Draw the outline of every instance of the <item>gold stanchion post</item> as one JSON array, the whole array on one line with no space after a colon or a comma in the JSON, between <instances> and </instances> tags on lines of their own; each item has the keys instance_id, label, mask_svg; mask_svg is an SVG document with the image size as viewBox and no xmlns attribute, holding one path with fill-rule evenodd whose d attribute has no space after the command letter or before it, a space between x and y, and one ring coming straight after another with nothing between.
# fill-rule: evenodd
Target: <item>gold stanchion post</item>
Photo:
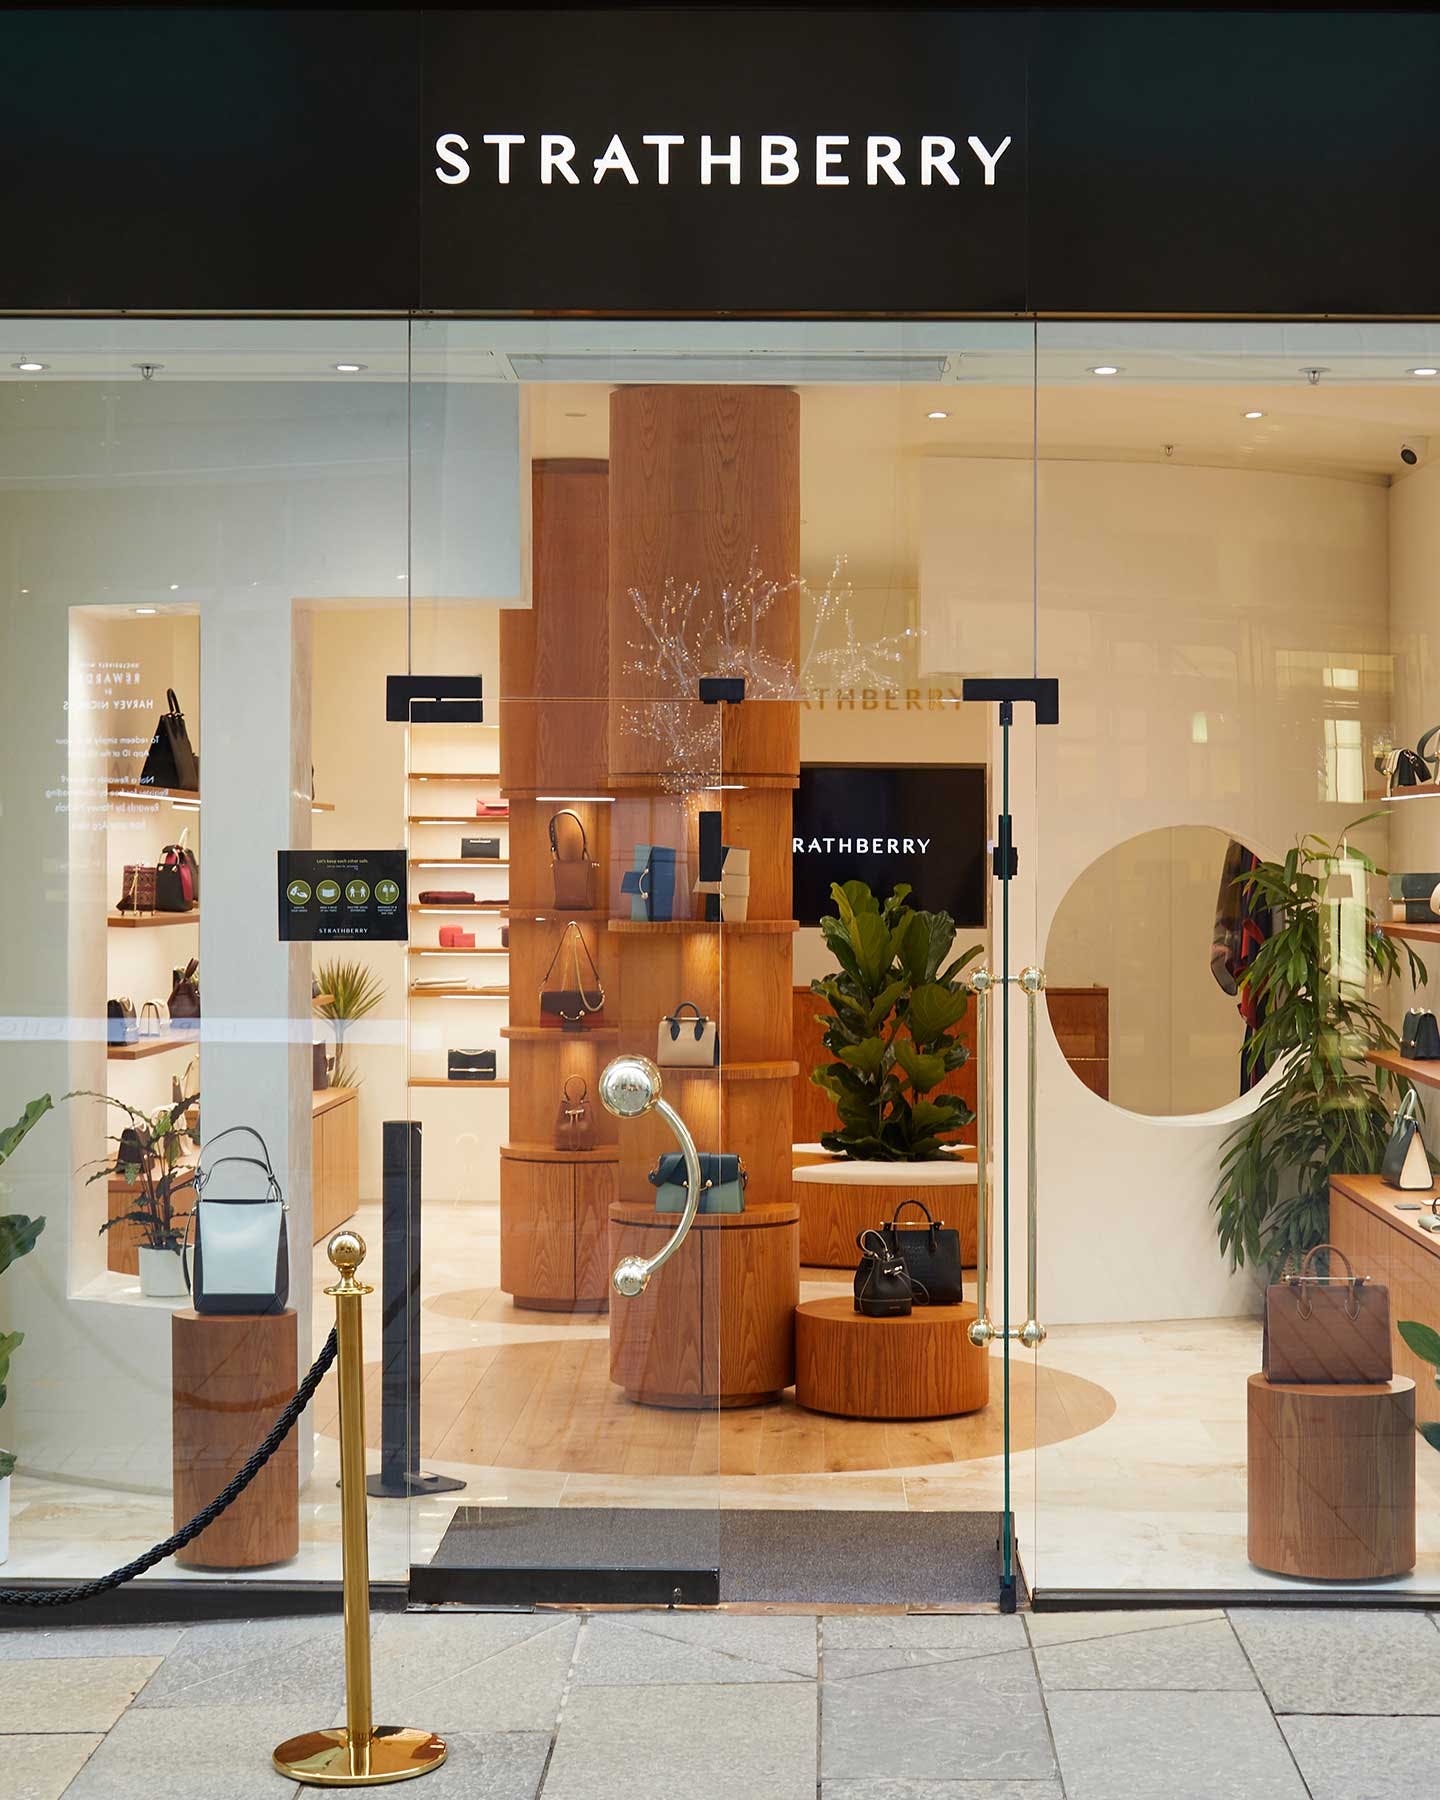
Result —
<instances>
[{"instance_id":1,"label":"gold stanchion post","mask_svg":"<svg viewBox=\"0 0 1440 1800\"><path fill-rule=\"evenodd\" d=\"M372 1725L372 1709L362 1316L363 1297L374 1290L355 1279L367 1248L358 1233L346 1230L332 1236L326 1250L340 1278L325 1292L335 1298L338 1356L343 1592L347 1725L304 1733L280 1745L273 1754L274 1767L295 1781L317 1786L357 1786L387 1784L421 1775L445 1762L447 1744L433 1733L413 1728Z\"/></svg>"}]
</instances>

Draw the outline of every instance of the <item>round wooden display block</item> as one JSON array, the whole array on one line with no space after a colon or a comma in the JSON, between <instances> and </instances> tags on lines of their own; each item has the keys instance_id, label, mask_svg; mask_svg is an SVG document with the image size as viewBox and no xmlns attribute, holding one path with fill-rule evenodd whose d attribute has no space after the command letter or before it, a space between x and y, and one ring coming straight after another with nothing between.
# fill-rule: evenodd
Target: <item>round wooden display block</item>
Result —
<instances>
[{"instance_id":1,"label":"round wooden display block","mask_svg":"<svg viewBox=\"0 0 1440 1800\"><path fill-rule=\"evenodd\" d=\"M182 1308L172 1317L173 1445L173 1507L177 1529L208 1504L243 1466L294 1394L297 1384L297 1317L292 1309L273 1316L204 1315ZM195 1568L230 1569L261 1567L293 1558L299 1550L298 1464L296 1438L293 1431L247 1490L175 1558L178 1563Z\"/></svg>"},{"instance_id":2,"label":"round wooden display block","mask_svg":"<svg viewBox=\"0 0 1440 1800\"><path fill-rule=\"evenodd\" d=\"M811 1153L808 1147L796 1146L791 1189L800 1208L800 1259L805 1266L854 1269L858 1260L857 1237L864 1229L874 1229L889 1220L902 1200L913 1197L923 1202L936 1221L959 1230L962 1263L968 1268L975 1265L977 1241L976 1164L960 1158L914 1164L855 1161ZM923 1227L924 1215L912 1207L903 1214L903 1223Z\"/></svg>"},{"instance_id":3,"label":"round wooden display block","mask_svg":"<svg viewBox=\"0 0 1440 1800\"><path fill-rule=\"evenodd\" d=\"M1397 1377L1387 1385L1323 1385L1275 1384L1254 1373L1248 1381L1248 1553L1251 1563L1271 1572L1317 1579L1375 1579L1406 1573L1415 1564L1415 1385L1408 1377Z\"/></svg>"},{"instance_id":4,"label":"round wooden display block","mask_svg":"<svg viewBox=\"0 0 1440 1800\"><path fill-rule=\"evenodd\" d=\"M954 1416L983 1409L989 1398L989 1353L971 1344L967 1329L977 1316L974 1304L916 1307L907 1318L871 1319L855 1311L852 1297L806 1301L795 1310L796 1398L800 1406L819 1412L866 1419L918 1419Z\"/></svg>"}]
</instances>

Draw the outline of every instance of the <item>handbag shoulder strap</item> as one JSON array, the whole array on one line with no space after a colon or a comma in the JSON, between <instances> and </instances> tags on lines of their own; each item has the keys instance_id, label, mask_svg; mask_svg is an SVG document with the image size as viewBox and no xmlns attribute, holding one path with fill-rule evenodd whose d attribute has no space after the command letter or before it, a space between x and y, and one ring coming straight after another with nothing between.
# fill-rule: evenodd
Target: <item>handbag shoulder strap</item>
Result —
<instances>
[{"instance_id":1,"label":"handbag shoulder strap","mask_svg":"<svg viewBox=\"0 0 1440 1800\"><path fill-rule=\"evenodd\" d=\"M562 809L551 816L548 825L548 833L552 854L559 860L588 860L588 840L583 820L571 809ZM556 821L566 817L573 819L579 828L581 836L581 855L579 859L561 858L557 838Z\"/></svg>"},{"instance_id":2,"label":"handbag shoulder strap","mask_svg":"<svg viewBox=\"0 0 1440 1800\"><path fill-rule=\"evenodd\" d=\"M176 693L173 688L167 688L167 697L170 714L180 717L183 717Z\"/></svg>"},{"instance_id":3,"label":"handbag shoulder strap","mask_svg":"<svg viewBox=\"0 0 1440 1800\"><path fill-rule=\"evenodd\" d=\"M603 993L603 988L598 970L583 934L576 922L572 920L567 927L567 936L571 945L573 964L577 988L583 995L585 986L580 967L580 953L583 949L596 989Z\"/></svg>"},{"instance_id":4,"label":"handbag shoulder strap","mask_svg":"<svg viewBox=\"0 0 1440 1800\"><path fill-rule=\"evenodd\" d=\"M1422 762L1428 762L1434 760L1431 751L1431 745L1440 734L1440 724L1426 731L1420 739L1416 747L1416 754Z\"/></svg>"},{"instance_id":5,"label":"handbag shoulder strap","mask_svg":"<svg viewBox=\"0 0 1440 1800\"><path fill-rule=\"evenodd\" d=\"M264 1168L272 1181L276 1181L267 1145L263 1137L255 1128L242 1124L226 1128L202 1145L196 1164L197 1174L204 1172L204 1157L213 1147L227 1137L239 1133L244 1133L253 1138L260 1144L263 1162L252 1157L247 1159ZM222 1158L218 1160L237 1160L234 1158Z\"/></svg>"}]
</instances>

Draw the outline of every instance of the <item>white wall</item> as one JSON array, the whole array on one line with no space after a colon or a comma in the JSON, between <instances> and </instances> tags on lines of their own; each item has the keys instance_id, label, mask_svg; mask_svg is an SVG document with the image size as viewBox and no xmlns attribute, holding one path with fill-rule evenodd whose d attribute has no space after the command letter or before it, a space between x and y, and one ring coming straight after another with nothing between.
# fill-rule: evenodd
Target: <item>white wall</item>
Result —
<instances>
[{"instance_id":1,"label":"white wall","mask_svg":"<svg viewBox=\"0 0 1440 1800\"><path fill-rule=\"evenodd\" d=\"M1387 489L1369 482L1161 465L1044 462L1039 479L1039 669L1060 679L1061 727L1040 733L1035 778L1017 772L1014 807L1020 858L1013 965L1041 955L1059 902L1075 878L1106 849L1135 834L1177 824L1205 824L1274 855L1307 829L1335 835L1364 805L1337 799L1326 761L1326 719L1358 719L1367 734L1390 710L1382 680L1387 642ZM1228 1124L1209 1116L1181 1123L1127 1113L1092 1096L1066 1066L1047 1024L1042 1022L1040 1067L1041 1317L1056 1321L1216 1316L1254 1308L1253 1281L1230 1276L1216 1248L1209 1197ZM927 652L938 664L975 673L1027 673L1032 555L1031 470L1027 463L937 458L923 464L921 609ZM1357 687L1325 675L1336 667L1360 672ZM1366 840L1384 855L1384 830ZM1023 753L1029 719L1015 733Z\"/></svg>"}]
</instances>

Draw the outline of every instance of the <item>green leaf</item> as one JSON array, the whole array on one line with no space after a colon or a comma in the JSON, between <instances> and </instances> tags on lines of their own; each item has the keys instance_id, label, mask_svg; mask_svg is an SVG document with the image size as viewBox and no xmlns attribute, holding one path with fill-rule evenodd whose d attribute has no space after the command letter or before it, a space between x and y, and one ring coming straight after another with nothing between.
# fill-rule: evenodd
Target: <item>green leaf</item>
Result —
<instances>
[{"instance_id":1,"label":"green leaf","mask_svg":"<svg viewBox=\"0 0 1440 1800\"><path fill-rule=\"evenodd\" d=\"M860 973L868 989L875 991L881 987L893 960L893 950L891 933L878 913L863 912L855 915L852 931L852 942Z\"/></svg>"},{"instance_id":2,"label":"green leaf","mask_svg":"<svg viewBox=\"0 0 1440 1800\"><path fill-rule=\"evenodd\" d=\"M916 988L910 998L906 1012L906 1020L913 1038L922 1047L930 1045L960 1020L967 1010L965 993L949 989L937 983L928 983Z\"/></svg>"},{"instance_id":3,"label":"green leaf","mask_svg":"<svg viewBox=\"0 0 1440 1800\"><path fill-rule=\"evenodd\" d=\"M893 1046L895 1059L903 1069L917 1093L923 1093L937 1086L945 1078L945 1060L940 1056L921 1052L914 1045L903 1038L897 1038Z\"/></svg>"},{"instance_id":4,"label":"green leaf","mask_svg":"<svg viewBox=\"0 0 1440 1800\"><path fill-rule=\"evenodd\" d=\"M934 981L942 961L949 950L955 935L954 923L946 913L910 912L895 937L897 955L911 984L916 986Z\"/></svg>"},{"instance_id":5,"label":"green leaf","mask_svg":"<svg viewBox=\"0 0 1440 1800\"><path fill-rule=\"evenodd\" d=\"M45 1217L32 1218L25 1215L16 1214L0 1216L0 1275L13 1263L32 1251L45 1226Z\"/></svg>"},{"instance_id":6,"label":"green leaf","mask_svg":"<svg viewBox=\"0 0 1440 1800\"><path fill-rule=\"evenodd\" d=\"M873 1037L841 1050L838 1054L842 1062L852 1069L868 1075L879 1075L884 1064L885 1048L883 1041L878 1037Z\"/></svg>"},{"instance_id":7,"label":"green leaf","mask_svg":"<svg viewBox=\"0 0 1440 1800\"><path fill-rule=\"evenodd\" d=\"M27 1104L19 1120L13 1125L0 1130L0 1165L9 1160L26 1135L53 1106L52 1097L47 1093Z\"/></svg>"},{"instance_id":8,"label":"green leaf","mask_svg":"<svg viewBox=\"0 0 1440 1800\"><path fill-rule=\"evenodd\" d=\"M1440 1424L1434 1423L1421 1423L1418 1428L1420 1434L1433 1449L1440 1450Z\"/></svg>"},{"instance_id":9,"label":"green leaf","mask_svg":"<svg viewBox=\"0 0 1440 1800\"><path fill-rule=\"evenodd\" d=\"M1396 1328L1403 1341L1421 1359L1440 1370L1440 1332L1422 1323L1413 1321L1398 1321Z\"/></svg>"}]
</instances>

